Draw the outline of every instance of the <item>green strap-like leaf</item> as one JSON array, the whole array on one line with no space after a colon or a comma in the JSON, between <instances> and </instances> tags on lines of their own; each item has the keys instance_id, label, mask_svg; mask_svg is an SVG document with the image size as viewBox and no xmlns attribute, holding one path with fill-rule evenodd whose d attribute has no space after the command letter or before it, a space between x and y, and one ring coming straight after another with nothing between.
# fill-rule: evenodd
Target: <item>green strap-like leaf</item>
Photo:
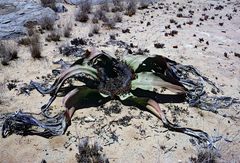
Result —
<instances>
[{"instance_id":1,"label":"green strap-like leaf","mask_svg":"<svg viewBox=\"0 0 240 163\"><path fill-rule=\"evenodd\" d=\"M60 74L60 76L56 79L54 83L51 87L52 88L46 89L41 87L38 83L33 82L30 84L33 84L40 93L45 94L52 93L56 94L59 90L65 81L70 78L80 74L87 75L88 75L94 79L98 81L97 70L87 65L76 65L72 67L71 67Z\"/></svg>"},{"instance_id":2,"label":"green strap-like leaf","mask_svg":"<svg viewBox=\"0 0 240 163\"><path fill-rule=\"evenodd\" d=\"M126 63L128 65L135 71L139 66L147 57L148 56L136 55L132 56L134 55L125 55L124 54L123 59Z\"/></svg>"},{"instance_id":3,"label":"green strap-like leaf","mask_svg":"<svg viewBox=\"0 0 240 163\"><path fill-rule=\"evenodd\" d=\"M106 102L104 101L108 100L108 97L103 97L99 92L97 89L93 89L89 88L86 86L81 86L77 88L76 88L70 92L64 97L63 102L63 107L64 105L67 109L71 109L69 108L73 107L77 109L88 107L92 107L100 105L100 104Z\"/></svg>"},{"instance_id":4,"label":"green strap-like leaf","mask_svg":"<svg viewBox=\"0 0 240 163\"><path fill-rule=\"evenodd\" d=\"M179 86L166 81L150 72L144 72L140 73L137 73L137 78L131 82L132 89L135 90L136 88L140 88L146 90L152 91L155 88L159 88L159 87L168 89L173 92L178 93L183 93L185 92L184 87Z\"/></svg>"}]
</instances>

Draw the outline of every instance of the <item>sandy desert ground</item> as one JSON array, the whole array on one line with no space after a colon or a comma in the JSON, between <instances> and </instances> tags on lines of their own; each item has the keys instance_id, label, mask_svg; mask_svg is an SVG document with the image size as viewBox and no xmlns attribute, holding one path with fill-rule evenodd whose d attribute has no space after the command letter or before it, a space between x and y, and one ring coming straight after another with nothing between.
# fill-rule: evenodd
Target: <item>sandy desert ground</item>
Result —
<instances>
[{"instance_id":1,"label":"sandy desert ground","mask_svg":"<svg viewBox=\"0 0 240 163\"><path fill-rule=\"evenodd\" d=\"M22 94L18 95L16 90L8 90L7 85L13 81L19 86L32 80L42 82L41 77L51 73L56 66L52 62L61 59L72 61L78 59L73 56L66 57L59 53L58 47L69 44L71 40L78 37L87 40L88 44L83 46L83 49L90 49L94 47L99 50L104 50L112 54L126 50L113 44L107 45L110 35L116 35L116 39L133 45L143 50L148 49L148 55L159 54L167 57L180 63L194 66L215 83L222 91L222 95L240 98L240 60L239 56L240 50L240 2L236 0L204 0L194 1L186 0L172 1L163 0L149 5L148 9L139 10L131 17L123 15L121 23L116 23L116 29L108 29L99 23L100 33L89 38L88 34L93 25L90 20L86 23L76 22L74 16L76 6L64 4L68 11L58 14L61 18L55 22L55 26L59 25L61 30L63 25L70 21L73 25L70 38L61 37L61 42L45 42L48 31L41 35L42 53L43 58L37 61L32 58L28 47L18 45L18 59L10 62L8 66L0 65L0 80L1 96L0 113L12 112L20 110L38 113L41 106L48 101L49 96L43 96L35 90L28 95ZM28 136L12 135L6 138L0 138L0 162L4 163L25 162L40 162L44 159L47 163L60 162L76 162L75 154L77 153L78 138L89 136L92 142L98 141L110 162L137 162L191 162L190 157L197 157L199 147L193 146L188 135L169 131L163 127L162 122L150 113L142 111L137 108L124 106L115 100L97 108L93 107L79 110L74 115L72 124L64 135L48 139L37 136ZM166 104L167 108L166 113L171 120L175 118L179 125L204 130L212 136L223 136L223 140L217 141L216 146L221 155L217 162L240 162L240 156L240 114L239 105L234 105L226 109L222 109L217 114L190 107L185 103L179 104ZM61 98L57 98L53 105L57 112L63 109L61 105ZM164 36L173 30L179 31L175 36ZM155 48L154 43L163 43L165 48ZM132 116L122 124L118 123L120 119ZM174 106L180 107L180 112L175 113ZM122 33L124 29L129 29L129 33ZM180 12L184 17L176 17ZM177 23L170 23L171 18ZM215 8L221 5L223 9ZM187 17L193 11L192 17ZM170 24L170 29L166 28Z\"/></svg>"}]
</instances>

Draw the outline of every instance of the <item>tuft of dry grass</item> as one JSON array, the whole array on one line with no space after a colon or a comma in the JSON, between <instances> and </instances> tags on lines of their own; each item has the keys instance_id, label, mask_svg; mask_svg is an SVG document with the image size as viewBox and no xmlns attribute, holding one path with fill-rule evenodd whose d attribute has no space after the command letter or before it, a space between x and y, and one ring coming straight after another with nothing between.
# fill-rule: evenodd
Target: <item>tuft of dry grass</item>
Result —
<instances>
[{"instance_id":1,"label":"tuft of dry grass","mask_svg":"<svg viewBox=\"0 0 240 163\"><path fill-rule=\"evenodd\" d=\"M41 5L44 7L48 7L54 10L54 11L58 10L56 8L56 0L41 0Z\"/></svg>"},{"instance_id":2,"label":"tuft of dry grass","mask_svg":"<svg viewBox=\"0 0 240 163\"><path fill-rule=\"evenodd\" d=\"M109 163L109 161L103 153L103 148L96 142L93 144L89 143L89 138L88 137L80 139L80 142L78 146L78 152L75 157L76 157L77 163Z\"/></svg>"},{"instance_id":3,"label":"tuft of dry grass","mask_svg":"<svg viewBox=\"0 0 240 163\"><path fill-rule=\"evenodd\" d=\"M198 150L197 157L191 157L190 160L192 163L217 163L220 156L217 150L218 149L212 148L208 148L198 147Z\"/></svg>"},{"instance_id":4,"label":"tuft of dry grass","mask_svg":"<svg viewBox=\"0 0 240 163\"><path fill-rule=\"evenodd\" d=\"M106 12L99 9L100 10L98 10L94 13L94 17L98 19L103 21L104 22L108 21L108 19L106 15Z\"/></svg>"},{"instance_id":5,"label":"tuft of dry grass","mask_svg":"<svg viewBox=\"0 0 240 163\"><path fill-rule=\"evenodd\" d=\"M83 0L78 6L80 10L84 13L88 13L86 14L91 13L92 8L92 4L90 0Z\"/></svg>"},{"instance_id":6,"label":"tuft of dry grass","mask_svg":"<svg viewBox=\"0 0 240 163\"><path fill-rule=\"evenodd\" d=\"M149 5L149 2L145 0L140 0L139 6L138 9L140 10L147 9Z\"/></svg>"},{"instance_id":7,"label":"tuft of dry grass","mask_svg":"<svg viewBox=\"0 0 240 163\"><path fill-rule=\"evenodd\" d=\"M117 22L122 22L122 15L120 13L116 13L114 16L114 21Z\"/></svg>"},{"instance_id":8,"label":"tuft of dry grass","mask_svg":"<svg viewBox=\"0 0 240 163\"><path fill-rule=\"evenodd\" d=\"M83 11L82 10L78 8L76 13L75 16L75 20L80 22L85 23L89 20L89 17L87 12Z\"/></svg>"},{"instance_id":9,"label":"tuft of dry grass","mask_svg":"<svg viewBox=\"0 0 240 163\"><path fill-rule=\"evenodd\" d=\"M136 4L135 0L129 0L129 1L126 8L125 15L127 15L131 17L132 16L136 14Z\"/></svg>"},{"instance_id":10,"label":"tuft of dry grass","mask_svg":"<svg viewBox=\"0 0 240 163\"><path fill-rule=\"evenodd\" d=\"M56 42L60 41L60 36L59 32L55 31L52 31L46 38L45 40L49 42L53 41Z\"/></svg>"},{"instance_id":11,"label":"tuft of dry grass","mask_svg":"<svg viewBox=\"0 0 240 163\"><path fill-rule=\"evenodd\" d=\"M31 42L31 40L29 36L21 38L18 42L19 45L29 46Z\"/></svg>"},{"instance_id":12,"label":"tuft of dry grass","mask_svg":"<svg viewBox=\"0 0 240 163\"><path fill-rule=\"evenodd\" d=\"M116 22L114 22L116 21L112 19L108 19L103 25L107 27L109 29L115 29Z\"/></svg>"},{"instance_id":13,"label":"tuft of dry grass","mask_svg":"<svg viewBox=\"0 0 240 163\"><path fill-rule=\"evenodd\" d=\"M50 17L46 16L47 17L43 17L40 21L40 25L43 30L49 30L50 31L54 29L55 20Z\"/></svg>"},{"instance_id":14,"label":"tuft of dry grass","mask_svg":"<svg viewBox=\"0 0 240 163\"><path fill-rule=\"evenodd\" d=\"M123 1L121 0L112 0L114 7L112 8L112 12L122 12L124 9Z\"/></svg>"},{"instance_id":15,"label":"tuft of dry grass","mask_svg":"<svg viewBox=\"0 0 240 163\"><path fill-rule=\"evenodd\" d=\"M38 59L42 58L41 53L41 45L39 40L39 36L38 34L34 34L31 38L30 50L32 58L37 59Z\"/></svg>"},{"instance_id":16,"label":"tuft of dry grass","mask_svg":"<svg viewBox=\"0 0 240 163\"><path fill-rule=\"evenodd\" d=\"M94 15L92 19L92 23L97 24L99 19L98 18L94 13Z\"/></svg>"},{"instance_id":17,"label":"tuft of dry grass","mask_svg":"<svg viewBox=\"0 0 240 163\"><path fill-rule=\"evenodd\" d=\"M64 26L63 33L64 37L69 38L71 35L72 28L72 24L69 22Z\"/></svg>"},{"instance_id":18,"label":"tuft of dry grass","mask_svg":"<svg viewBox=\"0 0 240 163\"><path fill-rule=\"evenodd\" d=\"M9 65L9 63L10 61L18 58L17 53L18 55L18 49L16 44L12 42L9 42L5 44L6 43L0 42L0 56L2 65L5 65L3 66Z\"/></svg>"},{"instance_id":19,"label":"tuft of dry grass","mask_svg":"<svg viewBox=\"0 0 240 163\"><path fill-rule=\"evenodd\" d=\"M108 12L110 11L109 6L108 0L103 0L100 4L100 10Z\"/></svg>"},{"instance_id":20,"label":"tuft of dry grass","mask_svg":"<svg viewBox=\"0 0 240 163\"><path fill-rule=\"evenodd\" d=\"M93 25L91 31L91 33L95 34L99 34L100 27L97 25Z\"/></svg>"}]
</instances>

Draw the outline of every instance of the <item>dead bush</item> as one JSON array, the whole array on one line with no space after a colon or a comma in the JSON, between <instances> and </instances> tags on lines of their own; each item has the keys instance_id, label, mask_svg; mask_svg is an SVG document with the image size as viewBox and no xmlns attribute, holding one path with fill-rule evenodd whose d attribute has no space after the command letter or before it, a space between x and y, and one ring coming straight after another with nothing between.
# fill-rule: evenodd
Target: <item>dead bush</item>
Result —
<instances>
[{"instance_id":1,"label":"dead bush","mask_svg":"<svg viewBox=\"0 0 240 163\"><path fill-rule=\"evenodd\" d=\"M109 163L109 161L103 153L103 149L97 142L93 143L89 143L89 138L88 137L80 139L80 142L78 146L78 152L75 157L76 157L77 163Z\"/></svg>"},{"instance_id":2,"label":"dead bush","mask_svg":"<svg viewBox=\"0 0 240 163\"><path fill-rule=\"evenodd\" d=\"M124 6L122 0L112 0L114 7L112 8L112 12L122 12L124 10Z\"/></svg>"},{"instance_id":3,"label":"dead bush","mask_svg":"<svg viewBox=\"0 0 240 163\"><path fill-rule=\"evenodd\" d=\"M3 66L9 65L9 63L10 61L18 58L17 53L18 55L18 50L16 44L11 42L10 43L6 43L6 44L2 42L0 42L0 56L2 65L5 65Z\"/></svg>"},{"instance_id":4,"label":"dead bush","mask_svg":"<svg viewBox=\"0 0 240 163\"><path fill-rule=\"evenodd\" d=\"M83 0L79 5L79 9L84 13L91 13L92 5L91 1L89 0Z\"/></svg>"},{"instance_id":5,"label":"dead bush","mask_svg":"<svg viewBox=\"0 0 240 163\"><path fill-rule=\"evenodd\" d=\"M147 0L140 0L139 6L138 9L140 10L147 9L149 5L149 1L148 3Z\"/></svg>"},{"instance_id":6,"label":"dead bush","mask_svg":"<svg viewBox=\"0 0 240 163\"><path fill-rule=\"evenodd\" d=\"M56 4L56 0L41 0L41 3L43 7L48 7L52 9L56 12L57 11Z\"/></svg>"},{"instance_id":7,"label":"dead bush","mask_svg":"<svg viewBox=\"0 0 240 163\"><path fill-rule=\"evenodd\" d=\"M108 19L106 15L106 12L99 9L100 10L97 10L94 14L94 16L100 20L102 20L104 22L108 21Z\"/></svg>"},{"instance_id":8,"label":"dead bush","mask_svg":"<svg viewBox=\"0 0 240 163\"><path fill-rule=\"evenodd\" d=\"M103 11L109 12L109 5L108 0L102 0L102 2L100 4L100 9Z\"/></svg>"},{"instance_id":9,"label":"dead bush","mask_svg":"<svg viewBox=\"0 0 240 163\"><path fill-rule=\"evenodd\" d=\"M116 22L112 19L108 19L103 25L105 26L109 29L114 29L116 24Z\"/></svg>"},{"instance_id":10,"label":"dead bush","mask_svg":"<svg viewBox=\"0 0 240 163\"><path fill-rule=\"evenodd\" d=\"M197 156L198 157L191 157L190 160L192 163L217 163L220 156L220 155L217 150L218 149L212 148L207 148L209 147L204 148L202 147L198 147Z\"/></svg>"},{"instance_id":11,"label":"dead bush","mask_svg":"<svg viewBox=\"0 0 240 163\"><path fill-rule=\"evenodd\" d=\"M72 28L72 24L68 22L64 27L63 32L64 37L69 38L71 34Z\"/></svg>"},{"instance_id":12,"label":"dead bush","mask_svg":"<svg viewBox=\"0 0 240 163\"><path fill-rule=\"evenodd\" d=\"M31 38L30 50L31 54L31 55L34 59L38 59L42 58L41 53L41 45L39 40L39 36L38 34L34 34Z\"/></svg>"},{"instance_id":13,"label":"dead bush","mask_svg":"<svg viewBox=\"0 0 240 163\"><path fill-rule=\"evenodd\" d=\"M94 15L92 19L92 23L97 24L99 19L94 13Z\"/></svg>"},{"instance_id":14,"label":"dead bush","mask_svg":"<svg viewBox=\"0 0 240 163\"><path fill-rule=\"evenodd\" d=\"M27 37L21 38L18 42L19 45L22 45L26 46L30 45L31 41L30 37L29 36Z\"/></svg>"},{"instance_id":15,"label":"dead bush","mask_svg":"<svg viewBox=\"0 0 240 163\"><path fill-rule=\"evenodd\" d=\"M122 22L122 15L120 13L116 13L114 17L114 21L117 22Z\"/></svg>"},{"instance_id":16,"label":"dead bush","mask_svg":"<svg viewBox=\"0 0 240 163\"><path fill-rule=\"evenodd\" d=\"M53 30L55 21L53 18L46 16L47 17L43 17L40 21L40 25L43 30L50 30L48 31Z\"/></svg>"},{"instance_id":17,"label":"dead bush","mask_svg":"<svg viewBox=\"0 0 240 163\"><path fill-rule=\"evenodd\" d=\"M60 36L59 32L55 31L52 31L46 38L45 40L49 42L53 41L56 42L60 41Z\"/></svg>"},{"instance_id":18,"label":"dead bush","mask_svg":"<svg viewBox=\"0 0 240 163\"><path fill-rule=\"evenodd\" d=\"M77 9L76 15L75 16L75 20L81 22L86 23L88 21L89 17L87 12L80 10L82 9Z\"/></svg>"},{"instance_id":19,"label":"dead bush","mask_svg":"<svg viewBox=\"0 0 240 163\"><path fill-rule=\"evenodd\" d=\"M99 34L100 27L97 25L93 25L91 31L91 33L95 34Z\"/></svg>"},{"instance_id":20,"label":"dead bush","mask_svg":"<svg viewBox=\"0 0 240 163\"><path fill-rule=\"evenodd\" d=\"M35 28L33 27L31 28L27 28L27 30L28 36L32 36L35 32Z\"/></svg>"},{"instance_id":21,"label":"dead bush","mask_svg":"<svg viewBox=\"0 0 240 163\"><path fill-rule=\"evenodd\" d=\"M136 2L134 0L130 0L127 5L125 15L126 15L130 16L135 15L136 11Z\"/></svg>"}]
</instances>

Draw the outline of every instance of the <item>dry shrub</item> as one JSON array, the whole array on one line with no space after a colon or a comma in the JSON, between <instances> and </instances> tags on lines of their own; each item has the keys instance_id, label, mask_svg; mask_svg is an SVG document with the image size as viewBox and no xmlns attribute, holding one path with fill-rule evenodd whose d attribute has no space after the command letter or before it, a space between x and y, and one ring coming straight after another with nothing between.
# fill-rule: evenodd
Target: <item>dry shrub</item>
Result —
<instances>
[{"instance_id":1,"label":"dry shrub","mask_svg":"<svg viewBox=\"0 0 240 163\"><path fill-rule=\"evenodd\" d=\"M122 12L124 10L124 6L122 0L112 0L114 7L112 8L112 12Z\"/></svg>"},{"instance_id":2,"label":"dry shrub","mask_svg":"<svg viewBox=\"0 0 240 163\"><path fill-rule=\"evenodd\" d=\"M103 25L107 27L109 29L114 29L116 24L115 20L111 19L108 19Z\"/></svg>"},{"instance_id":3,"label":"dry shrub","mask_svg":"<svg viewBox=\"0 0 240 163\"><path fill-rule=\"evenodd\" d=\"M140 0L139 6L138 9L140 10L147 9L149 5L149 1L148 3L147 0Z\"/></svg>"},{"instance_id":4,"label":"dry shrub","mask_svg":"<svg viewBox=\"0 0 240 163\"><path fill-rule=\"evenodd\" d=\"M46 37L46 41L51 42L52 41L56 42L60 41L60 36L59 32L55 31L53 31Z\"/></svg>"},{"instance_id":5,"label":"dry shrub","mask_svg":"<svg viewBox=\"0 0 240 163\"><path fill-rule=\"evenodd\" d=\"M64 25L63 33L64 37L69 38L71 34L72 29L72 25L69 21L66 25L65 27Z\"/></svg>"},{"instance_id":6,"label":"dry shrub","mask_svg":"<svg viewBox=\"0 0 240 163\"><path fill-rule=\"evenodd\" d=\"M34 27L30 28L27 28L28 37L29 36L30 36L34 35L35 31Z\"/></svg>"},{"instance_id":7,"label":"dry shrub","mask_svg":"<svg viewBox=\"0 0 240 163\"><path fill-rule=\"evenodd\" d=\"M102 20L104 22L108 21L108 19L106 15L106 12L99 9L100 10L97 10L94 14L94 16L100 20Z\"/></svg>"},{"instance_id":8,"label":"dry shrub","mask_svg":"<svg viewBox=\"0 0 240 163\"><path fill-rule=\"evenodd\" d=\"M75 16L75 20L80 22L84 22L84 23L88 21L89 19L88 13L92 12L91 11L91 7L92 8L90 0L85 0L81 2L78 6L77 12L76 12Z\"/></svg>"},{"instance_id":9,"label":"dry shrub","mask_svg":"<svg viewBox=\"0 0 240 163\"><path fill-rule=\"evenodd\" d=\"M75 20L81 22L86 23L88 21L89 17L87 12L85 12L78 8L76 13L75 16Z\"/></svg>"},{"instance_id":10,"label":"dry shrub","mask_svg":"<svg viewBox=\"0 0 240 163\"><path fill-rule=\"evenodd\" d=\"M102 0L102 2L100 4L100 9L103 11L109 12L109 5L108 0Z\"/></svg>"},{"instance_id":11,"label":"dry shrub","mask_svg":"<svg viewBox=\"0 0 240 163\"><path fill-rule=\"evenodd\" d=\"M87 138L82 138L80 141L78 148L78 152L80 152L76 154L77 163L109 163L109 161L103 153L103 148L96 142L93 144L89 143L89 139Z\"/></svg>"},{"instance_id":12,"label":"dry shrub","mask_svg":"<svg viewBox=\"0 0 240 163\"><path fill-rule=\"evenodd\" d=\"M17 54L18 54L17 50L18 51L17 45L15 43L11 42L6 43L0 42L0 56L2 65L5 65L3 66L9 65L9 63L10 61L18 58Z\"/></svg>"},{"instance_id":13,"label":"dry shrub","mask_svg":"<svg viewBox=\"0 0 240 163\"><path fill-rule=\"evenodd\" d=\"M89 0L84 0L78 5L80 10L84 13L91 13L92 5L91 1Z\"/></svg>"},{"instance_id":14,"label":"dry shrub","mask_svg":"<svg viewBox=\"0 0 240 163\"><path fill-rule=\"evenodd\" d=\"M42 58L41 53L41 45L39 40L39 36L38 34L34 34L31 38L30 50L31 54L31 55L34 59L38 59Z\"/></svg>"},{"instance_id":15,"label":"dry shrub","mask_svg":"<svg viewBox=\"0 0 240 163\"><path fill-rule=\"evenodd\" d=\"M54 0L41 0L41 3L43 7L48 7L54 10L55 11L57 11L56 5L56 1Z\"/></svg>"},{"instance_id":16,"label":"dry shrub","mask_svg":"<svg viewBox=\"0 0 240 163\"><path fill-rule=\"evenodd\" d=\"M117 22L122 22L122 15L120 13L116 13L114 16L114 21Z\"/></svg>"},{"instance_id":17,"label":"dry shrub","mask_svg":"<svg viewBox=\"0 0 240 163\"><path fill-rule=\"evenodd\" d=\"M26 46L30 45L31 41L30 37L29 36L27 37L21 38L18 42L19 45L22 45Z\"/></svg>"},{"instance_id":18,"label":"dry shrub","mask_svg":"<svg viewBox=\"0 0 240 163\"><path fill-rule=\"evenodd\" d=\"M220 156L220 155L217 150L218 149L212 148L205 147L207 148L198 147L198 150L197 157L191 157L190 160L192 163L217 163Z\"/></svg>"},{"instance_id":19,"label":"dry shrub","mask_svg":"<svg viewBox=\"0 0 240 163\"><path fill-rule=\"evenodd\" d=\"M92 23L97 24L99 19L97 16L97 15L94 14L93 18L92 19Z\"/></svg>"},{"instance_id":20,"label":"dry shrub","mask_svg":"<svg viewBox=\"0 0 240 163\"><path fill-rule=\"evenodd\" d=\"M43 30L53 30L55 21L53 18L46 16L47 17L43 17L40 21L40 25Z\"/></svg>"},{"instance_id":21,"label":"dry shrub","mask_svg":"<svg viewBox=\"0 0 240 163\"><path fill-rule=\"evenodd\" d=\"M95 34L99 34L100 27L97 25L93 25L91 31L91 33Z\"/></svg>"},{"instance_id":22,"label":"dry shrub","mask_svg":"<svg viewBox=\"0 0 240 163\"><path fill-rule=\"evenodd\" d=\"M135 15L136 11L136 2L133 0L129 0L128 4L127 5L125 15L126 15L130 16Z\"/></svg>"}]
</instances>

